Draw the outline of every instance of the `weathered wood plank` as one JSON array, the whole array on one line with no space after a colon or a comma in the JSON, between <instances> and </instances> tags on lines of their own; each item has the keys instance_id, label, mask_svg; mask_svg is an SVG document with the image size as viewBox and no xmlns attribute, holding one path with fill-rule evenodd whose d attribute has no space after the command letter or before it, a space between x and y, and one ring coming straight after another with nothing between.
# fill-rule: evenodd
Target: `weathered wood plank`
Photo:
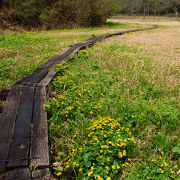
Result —
<instances>
[{"instance_id":1,"label":"weathered wood plank","mask_svg":"<svg viewBox=\"0 0 180 180\"><path fill-rule=\"evenodd\" d=\"M39 82L38 86L47 86L52 80L56 74L56 71L53 69L51 69L43 79ZM64 61L56 62L57 63L62 64L63 66L64 62L68 61L70 56L77 53L79 51L80 47L77 48L74 48L74 50L70 52L68 56L64 59L62 60ZM69 50L69 49L70 48L66 49Z\"/></svg>"},{"instance_id":2,"label":"weathered wood plank","mask_svg":"<svg viewBox=\"0 0 180 180\"><path fill-rule=\"evenodd\" d=\"M58 55L52 58L40 67L44 68L50 68L56 64L62 61L68 57L74 49L74 47L70 47L64 52L63 53L63 54Z\"/></svg>"},{"instance_id":3,"label":"weathered wood plank","mask_svg":"<svg viewBox=\"0 0 180 180\"><path fill-rule=\"evenodd\" d=\"M50 171L49 168L45 168L47 169L43 169L35 171L32 172L32 179L35 180L52 180L53 179Z\"/></svg>"},{"instance_id":4,"label":"weathered wood plank","mask_svg":"<svg viewBox=\"0 0 180 180\"><path fill-rule=\"evenodd\" d=\"M45 168L47 169L43 169L35 171L32 172L32 179L35 180L52 180L52 178L53 180L52 175L49 169L49 168Z\"/></svg>"},{"instance_id":5,"label":"weathered wood plank","mask_svg":"<svg viewBox=\"0 0 180 180\"><path fill-rule=\"evenodd\" d=\"M43 80L39 82L38 86L45 86L46 87L52 80L56 74L57 72L53 69L51 69L45 77L46 78L42 79Z\"/></svg>"},{"instance_id":6,"label":"weathered wood plank","mask_svg":"<svg viewBox=\"0 0 180 180\"><path fill-rule=\"evenodd\" d=\"M19 168L17 169L11 170L7 172L6 179L7 180L30 180L31 178L31 174L28 168Z\"/></svg>"},{"instance_id":7,"label":"weathered wood plank","mask_svg":"<svg viewBox=\"0 0 180 180\"><path fill-rule=\"evenodd\" d=\"M38 74L31 79L28 83L29 86L33 86L34 84L38 84L46 75L49 71L49 69L42 69Z\"/></svg>"},{"instance_id":8,"label":"weathered wood plank","mask_svg":"<svg viewBox=\"0 0 180 180\"><path fill-rule=\"evenodd\" d=\"M4 90L0 91L0 100L5 101L9 93L9 90Z\"/></svg>"},{"instance_id":9,"label":"weathered wood plank","mask_svg":"<svg viewBox=\"0 0 180 180\"><path fill-rule=\"evenodd\" d=\"M35 100L33 114L33 121L32 136L31 140L30 159L30 166L49 166L49 157L48 138L47 117L46 113L43 108L43 106L46 102L46 91L44 86L42 87L37 87L35 93Z\"/></svg>"},{"instance_id":10,"label":"weathered wood plank","mask_svg":"<svg viewBox=\"0 0 180 180\"><path fill-rule=\"evenodd\" d=\"M34 88L32 87L27 87L23 89L23 91L21 103L19 107L19 110L16 121L14 133L14 137L11 144L10 149L9 156L9 160L7 166L8 167L13 167L26 166L28 165L28 161L30 136L31 123L33 106L33 100Z\"/></svg>"},{"instance_id":11,"label":"weathered wood plank","mask_svg":"<svg viewBox=\"0 0 180 180\"><path fill-rule=\"evenodd\" d=\"M74 49L75 48L69 47L64 51L63 52L63 53L52 58L37 69L31 74L28 76L17 82L16 84L28 84L32 85L33 83L37 83L42 80L47 73L48 73L48 69L51 68L51 67L59 62L60 62L66 59L71 53Z\"/></svg>"},{"instance_id":12,"label":"weathered wood plank","mask_svg":"<svg viewBox=\"0 0 180 180\"><path fill-rule=\"evenodd\" d=\"M92 45L98 41L104 38L108 38L109 37L121 35L126 33L139 31L143 30L154 29L158 27L156 26L151 27L153 28L146 28L138 29L123 31L116 33L109 34L107 35L103 35L95 37L94 37L83 43L80 43L69 46L63 53L52 58L48 61L45 63L33 73L32 74L17 82L16 84L25 84L29 82L33 79L37 78L39 74L42 69L47 70L56 64L66 59L76 48L82 49ZM42 79L43 78L39 79L42 80Z\"/></svg>"},{"instance_id":13,"label":"weathered wood plank","mask_svg":"<svg viewBox=\"0 0 180 180\"><path fill-rule=\"evenodd\" d=\"M39 67L39 68L36 69L33 73L28 76L27 76L19 81L15 83L15 85L24 84L25 85L29 83L34 77L38 76L38 75L44 68Z\"/></svg>"},{"instance_id":14,"label":"weathered wood plank","mask_svg":"<svg viewBox=\"0 0 180 180\"><path fill-rule=\"evenodd\" d=\"M4 171L5 170L5 166L7 162L9 149L10 148L10 144L13 133L14 128L14 124L16 120L17 112L18 112L19 104L22 92L22 88L14 86L11 90L10 90L6 101L4 107L2 114L2 118L0 120L0 171Z\"/></svg>"}]
</instances>

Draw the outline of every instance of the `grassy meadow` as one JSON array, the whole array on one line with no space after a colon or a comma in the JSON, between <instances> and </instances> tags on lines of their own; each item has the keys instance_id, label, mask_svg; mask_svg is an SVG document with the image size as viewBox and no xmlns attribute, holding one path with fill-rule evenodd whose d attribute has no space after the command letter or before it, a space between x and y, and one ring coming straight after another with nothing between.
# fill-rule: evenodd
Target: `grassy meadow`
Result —
<instances>
[{"instance_id":1,"label":"grassy meadow","mask_svg":"<svg viewBox=\"0 0 180 180\"><path fill-rule=\"evenodd\" d=\"M84 180L93 179L102 180L121 179L134 180L138 179L145 180L145 179L158 180L180 179L180 110L179 106L180 56L180 22L173 19L160 18L158 19L150 18L146 19L123 17L116 16L110 19L106 27L87 29L62 30L35 32L27 32L19 34L6 34L0 37L0 54L1 58L0 65L1 89L7 89L18 80L27 75L33 72L36 68L68 46L72 44L85 41L94 34L99 35L129 29L133 29L143 27L149 27L153 24L157 24L161 28L131 33L102 40L92 47L82 51L70 58L70 62L62 66L58 65L55 67L59 75L53 81L51 85L47 104L43 105L48 114L50 149L51 164L55 179L75 179Z\"/></svg>"},{"instance_id":2,"label":"grassy meadow","mask_svg":"<svg viewBox=\"0 0 180 180\"><path fill-rule=\"evenodd\" d=\"M180 26L179 22L172 21L172 25L168 20L161 19L155 23L161 25L159 29L138 32L103 40L94 46L70 58L71 62L62 67L56 66L59 76L53 81L51 89L56 95L44 106L49 115L49 129L51 144L50 150L52 154L52 161L57 179L68 179L68 172L72 172L74 179L133 179L178 179L180 162L179 159L179 119L180 115L179 106L179 75L180 43L179 38ZM137 21L130 19L118 19L119 22L131 24ZM138 25L154 24L153 20L149 21L138 21ZM110 20L117 23L117 19L115 18Z\"/></svg>"},{"instance_id":3,"label":"grassy meadow","mask_svg":"<svg viewBox=\"0 0 180 180\"><path fill-rule=\"evenodd\" d=\"M0 86L0 90L4 89L8 89L15 83L33 72L37 68L48 60L52 57L56 55L61 53L64 49L73 44L83 42L90 38L93 33L100 35L112 32L118 32L127 29L146 27L145 25L137 25L133 23L131 24L112 22L108 22L105 27L97 28L85 28L75 29L55 30L34 32L12 33L7 33L1 36L0 37L0 79L1 83Z\"/></svg>"}]
</instances>

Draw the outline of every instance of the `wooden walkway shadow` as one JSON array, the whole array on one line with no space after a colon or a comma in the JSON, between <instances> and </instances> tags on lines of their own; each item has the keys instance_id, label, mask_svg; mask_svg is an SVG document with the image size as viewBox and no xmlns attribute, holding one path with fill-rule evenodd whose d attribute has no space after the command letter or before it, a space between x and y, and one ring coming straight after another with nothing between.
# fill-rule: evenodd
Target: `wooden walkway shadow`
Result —
<instances>
[{"instance_id":1,"label":"wooden walkway shadow","mask_svg":"<svg viewBox=\"0 0 180 180\"><path fill-rule=\"evenodd\" d=\"M6 102L3 109L2 116L0 120L0 179L13 180L24 180L28 179L43 180L48 180L52 179L49 162L48 135L47 121L47 117L46 113L43 109L43 106L46 102L46 93L48 85L56 74L56 72L52 67L57 64L62 64L68 60L70 56L76 53L80 50L91 46L99 40L110 37L120 35L131 32L157 28L157 27L149 28L141 29L124 31L117 33L94 37L84 43L75 44L69 47L60 55L54 57L47 62L36 70L30 75L19 81L10 89ZM30 172L30 167L37 167L35 171Z\"/></svg>"}]
</instances>

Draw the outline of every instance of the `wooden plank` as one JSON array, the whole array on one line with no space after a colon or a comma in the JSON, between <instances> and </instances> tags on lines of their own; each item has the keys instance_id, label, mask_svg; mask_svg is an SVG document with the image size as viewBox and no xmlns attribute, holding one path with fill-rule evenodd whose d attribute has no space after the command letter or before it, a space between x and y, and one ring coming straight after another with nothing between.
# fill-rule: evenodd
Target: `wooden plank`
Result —
<instances>
[{"instance_id":1,"label":"wooden plank","mask_svg":"<svg viewBox=\"0 0 180 180\"><path fill-rule=\"evenodd\" d=\"M143 30L154 29L158 27L156 26L152 26L154 27L148 28L137 29L131 30L123 31L116 33L94 37L83 43L80 43L69 46L63 53L52 58L48 61L45 63L33 73L32 74L17 82L16 84L25 84L32 80L33 79L38 77L39 71L41 71L41 69L46 69L46 70L50 68L59 62L63 61L64 59L69 60L67 59L66 59L71 53L73 51L77 48L82 49L92 45L98 41L104 38L108 38L109 37L121 35L126 33L139 31Z\"/></svg>"},{"instance_id":2,"label":"wooden plank","mask_svg":"<svg viewBox=\"0 0 180 180\"><path fill-rule=\"evenodd\" d=\"M28 83L29 82L41 72L44 68L39 67L39 68L36 69L33 73L28 76L27 76L21 80L15 83L15 85L24 84L22 85L27 85Z\"/></svg>"},{"instance_id":3,"label":"wooden plank","mask_svg":"<svg viewBox=\"0 0 180 180\"><path fill-rule=\"evenodd\" d=\"M52 70L50 70L46 76L43 78L45 79L43 79L39 82L38 86L47 86L52 80L56 74L56 72L53 68ZM64 59L62 60L64 61L56 62L57 63L63 65L64 63L64 62L68 61L70 56L78 52L80 48L81 47L77 48L76 47L73 51L72 50L70 54L69 52L69 55Z\"/></svg>"},{"instance_id":4,"label":"wooden plank","mask_svg":"<svg viewBox=\"0 0 180 180\"><path fill-rule=\"evenodd\" d=\"M17 85L22 84L31 86L35 83L38 83L40 81L45 77L48 72L48 68L39 68L37 69L30 75L17 82L16 85L19 84Z\"/></svg>"},{"instance_id":5,"label":"wooden plank","mask_svg":"<svg viewBox=\"0 0 180 180\"><path fill-rule=\"evenodd\" d=\"M65 52L70 51L72 50L69 50L73 48L69 47L65 49L61 52L61 55L67 53Z\"/></svg>"},{"instance_id":6,"label":"wooden plank","mask_svg":"<svg viewBox=\"0 0 180 180\"><path fill-rule=\"evenodd\" d=\"M46 112L44 111L43 106L46 102L46 91L44 86L42 87L37 87L35 93L35 99L33 115L33 121L32 136L31 140L30 157L30 166L49 166L49 156L48 137L47 118Z\"/></svg>"},{"instance_id":7,"label":"wooden plank","mask_svg":"<svg viewBox=\"0 0 180 180\"><path fill-rule=\"evenodd\" d=\"M14 128L14 124L16 120L17 112L18 112L19 104L22 92L22 88L20 87L14 86L9 92L7 99L5 103L4 108L2 113L2 117L0 120L0 171L4 171L5 170L5 166L7 162L9 149L10 148L10 144L13 133Z\"/></svg>"},{"instance_id":8,"label":"wooden plank","mask_svg":"<svg viewBox=\"0 0 180 180\"><path fill-rule=\"evenodd\" d=\"M48 73L49 69L42 69L38 74L31 79L32 80L28 82L29 87L30 86L33 86L34 84L38 84L46 75Z\"/></svg>"},{"instance_id":9,"label":"wooden plank","mask_svg":"<svg viewBox=\"0 0 180 180\"><path fill-rule=\"evenodd\" d=\"M32 172L32 179L35 180L52 180L53 179L50 171L49 168L44 169L35 171Z\"/></svg>"},{"instance_id":10,"label":"wooden plank","mask_svg":"<svg viewBox=\"0 0 180 180\"><path fill-rule=\"evenodd\" d=\"M31 174L28 168L17 168L19 169L15 169L7 172L6 179L7 180L30 180L31 178Z\"/></svg>"},{"instance_id":11,"label":"wooden plank","mask_svg":"<svg viewBox=\"0 0 180 180\"><path fill-rule=\"evenodd\" d=\"M51 59L40 67L45 68L50 68L54 65L62 61L70 55L68 54L72 54L70 53L76 48L72 47L69 47L64 53L56 56Z\"/></svg>"},{"instance_id":12,"label":"wooden plank","mask_svg":"<svg viewBox=\"0 0 180 180\"><path fill-rule=\"evenodd\" d=\"M9 156L9 160L7 166L8 167L12 167L27 166L28 164L29 147L30 137L31 121L32 117L33 103L33 98L34 88L32 87L27 87L23 89L23 91L21 103L19 107L19 111L17 116L16 125L15 123L14 137L11 144L10 149Z\"/></svg>"},{"instance_id":13,"label":"wooden plank","mask_svg":"<svg viewBox=\"0 0 180 180\"><path fill-rule=\"evenodd\" d=\"M40 81L38 85L39 86L45 86L46 87L52 80L53 79L57 72L56 73L55 69L51 69L45 77L45 78Z\"/></svg>"},{"instance_id":14,"label":"wooden plank","mask_svg":"<svg viewBox=\"0 0 180 180\"><path fill-rule=\"evenodd\" d=\"M17 84L27 84L34 79L38 77L40 73L43 73L41 72L47 70L55 64L57 64L58 61L62 61L67 55L68 54L72 51L73 51L73 48L69 47L64 51L63 50L63 54L55 56L45 63L40 67L33 72L33 73L26 77L16 83Z\"/></svg>"},{"instance_id":15,"label":"wooden plank","mask_svg":"<svg viewBox=\"0 0 180 180\"><path fill-rule=\"evenodd\" d=\"M4 90L0 91L0 100L5 101L9 93L9 90Z\"/></svg>"}]
</instances>

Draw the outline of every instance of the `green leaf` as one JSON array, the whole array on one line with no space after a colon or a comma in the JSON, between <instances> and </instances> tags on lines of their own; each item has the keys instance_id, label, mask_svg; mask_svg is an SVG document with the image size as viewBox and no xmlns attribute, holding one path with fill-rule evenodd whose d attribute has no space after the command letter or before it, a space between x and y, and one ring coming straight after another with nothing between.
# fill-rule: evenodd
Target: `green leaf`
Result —
<instances>
[{"instance_id":1,"label":"green leaf","mask_svg":"<svg viewBox=\"0 0 180 180\"><path fill-rule=\"evenodd\" d=\"M86 167L90 167L91 166L91 162L89 160L85 165Z\"/></svg>"},{"instance_id":2,"label":"green leaf","mask_svg":"<svg viewBox=\"0 0 180 180\"><path fill-rule=\"evenodd\" d=\"M176 153L180 154L180 144L179 144L175 147L174 147L172 151Z\"/></svg>"},{"instance_id":3,"label":"green leaf","mask_svg":"<svg viewBox=\"0 0 180 180\"><path fill-rule=\"evenodd\" d=\"M61 156L66 157L66 154L63 152L58 152L58 155Z\"/></svg>"},{"instance_id":4,"label":"green leaf","mask_svg":"<svg viewBox=\"0 0 180 180\"><path fill-rule=\"evenodd\" d=\"M52 169L59 171L63 171L63 167L61 166L57 166L59 167L55 167Z\"/></svg>"},{"instance_id":5,"label":"green leaf","mask_svg":"<svg viewBox=\"0 0 180 180\"><path fill-rule=\"evenodd\" d=\"M88 161L88 154L85 154L84 157L84 163L86 164Z\"/></svg>"}]
</instances>

